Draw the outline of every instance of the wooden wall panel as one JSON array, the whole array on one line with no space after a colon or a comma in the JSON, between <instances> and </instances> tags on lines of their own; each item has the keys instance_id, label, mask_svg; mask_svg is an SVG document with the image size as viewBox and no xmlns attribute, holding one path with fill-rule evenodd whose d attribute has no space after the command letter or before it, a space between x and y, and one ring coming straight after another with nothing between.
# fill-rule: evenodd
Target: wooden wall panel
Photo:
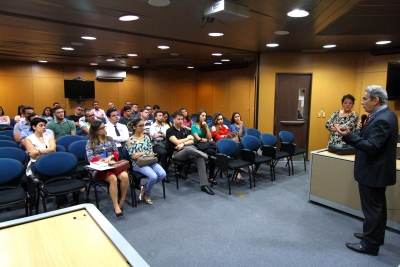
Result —
<instances>
[{"instance_id":1,"label":"wooden wall panel","mask_svg":"<svg viewBox=\"0 0 400 267\"><path fill-rule=\"evenodd\" d=\"M195 93L196 99L195 111L191 113L195 113L201 109L205 110L209 116L213 114L213 90L212 81L201 81L203 82L198 82L196 88L196 95Z\"/></svg>"},{"instance_id":2,"label":"wooden wall panel","mask_svg":"<svg viewBox=\"0 0 400 267\"><path fill-rule=\"evenodd\" d=\"M118 106L121 110L125 102L129 100L132 103L138 103L141 108L144 104L144 82L138 79L136 80L125 80L117 85L119 85L119 97ZM117 105L116 103L113 104Z\"/></svg>"},{"instance_id":3,"label":"wooden wall panel","mask_svg":"<svg viewBox=\"0 0 400 267\"><path fill-rule=\"evenodd\" d=\"M41 115L45 107L50 106L48 107L53 107L53 102L59 102L62 107L66 108L68 114L70 114L70 110L68 109L68 105L67 100L64 96L64 80L62 77L56 78L51 78L33 77L33 93L35 112Z\"/></svg>"},{"instance_id":4,"label":"wooden wall panel","mask_svg":"<svg viewBox=\"0 0 400 267\"><path fill-rule=\"evenodd\" d=\"M127 70L127 75L125 80L123 81L132 81L143 82L144 80L144 71L139 69L131 69Z\"/></svg>"},{"instance_id":5,"label":"wooden wall panel","mask_svg":"<svg viewBox=\"0 0 400 267\"><path fill-rule=\"evenodd\" d=\"M195 70L191 70L189 69L187 70L181 70L173 71L169 71L170 76L170 81L194 81L196 75L195 74Z\"/></svg>"},{"instance_id":6,"label":"wooden wall panel","mask_svg":"<svg viewBox=\"0 0 400 267\"><path fill-rule=\"evenodd\" d=\"M32 76L37 77L50 77L63 78L63 72L62 74L63 67L62 65L44 64L39 63L37 63L32 64Z\"/></svg>"},{"instance_id":7,"label":"wooden wall panel","mask_svg":"<svg viewBox=\"0 0 400 267\"><path fill-rule=\"evenodd\" d=\"M96 79L95 74L95 68L94 68L90 66L74 66L69 65L61 67L63 71L64 69L63 78L63 79L68 80L72 80L78 77L80 77L85 80L92 80L94 81Z\"/></svg>"},{"instance_id":8,"label":"wooden wall panel","mask_svg":"<svg viewBox=\"0 0 400 267\"><path fill-rule=\"evenodd\" d=\"M193 100L195 88L195 86L194 82L190 81L176 81L172 83L171 83L169 92L170 94L170 105L168 110L171 114L175 111L180 109L181 108L185 108L188 112L189 115L196 112L195 108L193 104Z\"/></svg>"},{"instance_id":9,"label":"wooden wall panel","mask_svg":"<svg viewBox=\"0 0 400 267\"><path fill-rule=\"evenodd\" d=\"M212 115L217 112L220 112L226 117L231 115L230 110L230 81L224 81L218 80L220 81L214 81L213 84L213 111L211 115Z\"/></svg>"},{"instance_id":10,"label":"wooden wall panel","mask_svg":"<svg viewBox=\"0 0 400 267\"><path fill-rule=\"evenodd\" d=\"M147 94L146 103L143 103L143 105L139 105L141 109L144 105L144 104L148 104L152 106L156 104L160 106L161 110L166 110L170 112L171 113L172 112L170 102L173 101L175 102L174 96L172 94L170 90L170 83L167 81L150 81L146 82L146 92ZM173 97L171 100L171 96Z\"/></svg>"},{"instance_id":11,"label":"wooden wall panel","mask_svg":"<svg viewBox=\"0 0 400 267\"><path fill-rule=\"evenodd\" d=\"M240 80L230 80L230 110L229 114L224 114L224 116L230 120L232 115L232 113L236 111L240 113L243 122L244 122L245 126L251 128L247 125L250 125L250 109L249 102L250 104L249 93L250 81L242 79Z\"/></svg>"},{"instance_id":12,"label":"wooden wall panel","mask_svg":"<svg viewBox=\"0 0 400 267\"><path fill-rule=\"evenodd\" d=\"M197 77L197 81L200 82L209 82L211 83L213 79L213 72L198 72L196 76Z\"/></svg>"},{"instance_id":13,"label":"wooden wall panel","mask_svg":"<svg viewBox=\"0 0 400 267\"><path fill-rule=\"evenodd\" d=\"M17 115L17 107L20 105L26 105L34 106L34 102L32 82L32 77L24 77L4 76L0 76L0 105L3 107L7 114L11 119Z\"/></svg>"},{"instance_id":14,"label":"wooden wall panel","mask_svg":"<svg viewBox=\"0 0 400 267\"><path fill-rule=\"evenodd\" d=\"M223 70L221 71L214 71L213 74L213 81L226 81L230 79L230 70Z\"/></svg>"},{"instance_id":15,"label":"wooden wall panel","mask_svg":"<svg viewBox=\"0 0 400 267\"><path fill-rule=\"evenodd\" d=\"M32 75L32 69L30 64L24 62L20 62L2 61L0 65L0 76L22 76L26 77L27 76L31 77Z\"/></svg>"},{"instance_id":16,"label":"wooden wall panel","mask_svg":"<svg viewBox=\"0 0 400 267\"><path fill-rule=\"evenodd\" d=\"M99 103L99 107L105 111L108 109L108 103L113 101L114 105L119 102L119 94L118 90L119 84L121 82L111 81L95 81L95 98Z\"/></svg>"}]
</instances>

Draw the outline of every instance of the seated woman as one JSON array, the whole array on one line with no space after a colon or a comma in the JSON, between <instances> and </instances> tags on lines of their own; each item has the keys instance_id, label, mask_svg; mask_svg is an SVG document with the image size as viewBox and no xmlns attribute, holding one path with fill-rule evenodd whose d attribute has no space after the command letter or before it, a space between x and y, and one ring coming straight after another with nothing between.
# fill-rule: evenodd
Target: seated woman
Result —
<instances>
[{"instance_id":1,"label":"seated woman","mask_svg":"<svg viewBox=\"0 0 400 267\"><path fill-rule=\"evenodd\" d=\"M4 110L0 105L0 124L10 124L10 120L9 116L5 116L4 111Z\"/></svg>"},{"instance_id":2,"label":"seated woman","mask_svg":"<svg viewBox=\"0 0 400 267\"><path fill-rule=\"evenodd\" d=\"M163 111L164 122L166 126L167 129L171 127L172 125L170 119L170 113L169 115L168 111Z\"/></svg>"},{"instance_id":3,"label":"seated woman","mask_svg":"<svg viewBox=\"0 0 400 267\"><path fill-rule=\"evenodd\" d=\"M24 105L19 105L18 108L18 116L17 114L14 118L15 122L16 123L20 122L23 118L22 107L23 109Z\"/></svg>"},{"instance_id":4,"label":"seated woman","mask_svg":"<svg viewBox=\"0 0 400 267\"><path fill-rule=\"evenodd\" d=\"M109 164L112 161L118 161L118 149L114 140L110 137L106 136L105 124L99 120L94 120L91 125L89 132L89 139L86 146L86 152L88 161L91 162L101 161ZM115 213L117 217L124 215L122 211L129 184L128 175L126 171L115 172L111 170L107 170L96 172L94 177L100 180L104 180L110 184L109 189L109 194L113 203ZM120 182L120 198L118 203L118 179Z\"/></svg>"},{"instance_id":5,"label":"seated woman","mask_svg":"<svg viewBox=\"0 0 400 267\"><path fill-rule=\"evenodd\" d=\"M213 125L211 129L211 133L214 140L215 142L226 137L224 136L230 132L229 128L225 125L223 123L223 115L219 112L218 112L214 114L212 122Z\"/></svg>"},{"instance_id":6,"label":"seated woman","mask_svg":"<svg viewBox=\"0 0 400 267\"><path fill-rule=\"evenodd\" d=\"M154 156L153 147L150 138L145 134L143 133L144 129L143 121L139 118L135 118L130 122L135 133L130 137L126 143L126 147L128 151L129 155L132 159L133 171L139 172L143 174L149 178L146 184L141 187L141 192L139 196L139 200L144 200L148 204L153 204L153 201L151 199L151 191L155 184L160 182L166 177L166 173L164 169L157 163L148 166L144 166L140 167L136 164L136 160L143 155Z\"/></svg>"},{"instance_id":7,"label":"seated woman","mask_svg":"<svg viewBox=\"0 0 400 267\"><path fill-rule=\"evenodd\" d=\"M191 130L191 126L193 123L193 122L190 116L188 116L188 113L186 109L185 108L181 108L180 111L182 112L183 116L183 121L181 127L183 127L190 131Z\"/></svg>"},{"instance_id":8,"label":"seated woman","mask_svg":"<svg viewBox=\"0 0 400 267\"><path fill-rule=\"evenodd\" d=\"M231 120L231 124L229 127L230 131L238 133L238 137L240 138L246 135L246 129L239 113L240 112L233 112Z\"/></svg>"},{"instance_id":9,"label":"seated woman","mask_svg":"<svg viewBox=\"0 0 400 267\"><path fill-rule=\"evenodd\" d=\"M49 107L45 107L45 109L43 111L42 115L39 117L44 119L48 122L55 120L54 119L52 113L52 109Z\"/></svg>"},{"instance_id":10,"label":"seated woman","mask_svg":"<svg viewBox=\"0 0 400 267\"><path fill-rule=\"evenodd\" d=\"M206 121L206 113L204 110L200 110L197 114L196 118L196 122L191 126L191 132L194 138L194 141L196 145L199 143L204 143L211 142L215 144L213 141L209 128ZM217 183L214 178L215 174L215 164L214 160L209 160L209 182L215 185L217 185ZM216 150L211 148L208 148L204 150L198 148L207 154L209 156L217 157L216 156Z\"/></svg>"}]
</instances>

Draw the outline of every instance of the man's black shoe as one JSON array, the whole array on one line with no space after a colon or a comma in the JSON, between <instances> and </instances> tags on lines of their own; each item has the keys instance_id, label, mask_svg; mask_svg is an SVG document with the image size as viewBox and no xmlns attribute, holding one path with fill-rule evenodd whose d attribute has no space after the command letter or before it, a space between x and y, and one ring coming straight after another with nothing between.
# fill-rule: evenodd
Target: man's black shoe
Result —
<instances>
[{"instance_id":1,"label":"man's black shoe","mask_svg":"<svg viewBox=\"0 0 400 267\"><path fill-rule=\"evenodd\" d=\"M365 248L359 243L346 243L346 247L349 248L349 249L359 253L366 254L374 256L376 256L378 255L378 251L372 251Z\"/></svg>"},{"instance_id":2,"label":"man's black shoe","mask_svg":"<svg viewBox=\"0 0 400 267\"><path fill-rule=\"evenodd\" d=\"M363 233L354 233L354 237L355 237L362 240L364 237ZM383 246L384 244L383 240L381 243L380 241L380 245Z\"/></svg>"},{"instance_id":3,"label":"man's black shoe","mask_svg":"<svg viewBox=\"0 0 400 267\"><path fill-rule=\"evenodd\" d=\"M201 191L202 191L208 194L212 195L216 194L207 186L201 186Z\"/></svg>"}]
</instances>

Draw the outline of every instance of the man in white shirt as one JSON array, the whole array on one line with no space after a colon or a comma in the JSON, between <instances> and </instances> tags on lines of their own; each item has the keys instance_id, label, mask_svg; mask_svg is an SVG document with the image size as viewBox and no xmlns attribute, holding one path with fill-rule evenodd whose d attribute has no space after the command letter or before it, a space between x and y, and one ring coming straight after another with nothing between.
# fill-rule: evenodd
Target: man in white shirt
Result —
<instances>
[{"instance_id":1,"label":"man in white shirt","mask_svg":"<svg viewBox=\"0 0 400 267\"><path fill-rule=\"evenodd\" d=\"M168 170L167 158L168 154L167 150L165 148L165 144L166 132L167 128L164 123L163 112L161 111L156 111L154 115L155 117L155 121L150 127L150 136L154 145L153 147L153 151L159 155L160 163L164 170L167 172ZM170 181L167 176L164 180L165 182L169 183Z\"/></svg>"},{"instance_id":2,"label":"man in white shirt","mask_svg":"<svg viewBox=\"0 0 400 267\"><path fill-rule=\"evenodd\" d=\"M105 125L106 135L113 138L114 141L115 139L120 155L120 159L122 155L122 150L129 137L129 133L127 128L128 127L118 122L120 118L119 118L117 110L113 109L109 109L106 113L108 119L108 123Z\"/></svg>"}]
</instances>

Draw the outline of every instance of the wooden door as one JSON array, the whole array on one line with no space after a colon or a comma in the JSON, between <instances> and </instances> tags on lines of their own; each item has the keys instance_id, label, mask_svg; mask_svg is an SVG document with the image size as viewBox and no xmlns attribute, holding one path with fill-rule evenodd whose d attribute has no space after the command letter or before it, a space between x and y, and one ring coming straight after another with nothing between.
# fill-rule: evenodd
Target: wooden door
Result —
<instances>
[{"instance_id":1,"label":"wooden door","mask_svg":"<svg viewBox=\"0 0 400 267\"><path fill-rule=\"evenodd\" d=\"M276 74L275 108L274 121L274 134L278 139L277 147L279 150L279 131L290 131L295 137L294 142L298 148L302 148L307 149L308 145L309 116L310 102L310 97L312 74Z\"/></svg>"}]
</instances>

